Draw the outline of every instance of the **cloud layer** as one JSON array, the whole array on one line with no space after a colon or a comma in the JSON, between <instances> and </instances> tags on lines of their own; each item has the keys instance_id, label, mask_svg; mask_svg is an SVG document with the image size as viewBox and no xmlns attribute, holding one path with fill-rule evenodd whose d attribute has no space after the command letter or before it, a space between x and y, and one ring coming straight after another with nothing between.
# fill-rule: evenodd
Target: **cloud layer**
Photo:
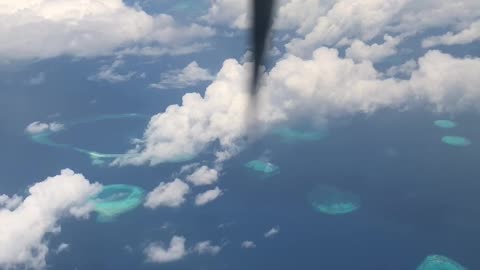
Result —
<instances>
[{"instance_id":1,"label":"cloud layer","mask_svg":"<svg viewBox=\"0 0 480 270\"><path fill-rule=\"evenodd\" d=\"M80 0L58 1L40 0L36 1L26 0L19 0L0 4L0 38L2 42L0 46L0 59L41 59L65 55L69 55L83 57L110 54L116 49L133 45L143 47L147 46L174 52L176 46L187 44L193 40L197 40L212 36L215 32L211 28L195 24L183 26L178 24L170 15L161 14L152 16L137 8L128 6L121 0Z\"/></svg>"},{"instance_id":2,"label":"cloud layer","mask_svg":"<svg viewBox=\"0 0 480 270\"><path fill-rule=\"evenodd\" d=\"M451 34L441 39L445 42L449 40L457 40L454 42L470 42L478 38L478 31L475 22L478 18L478 11L480 7L480 2L475 0L463 0L454 2L446 0L424 0L420 1L406 0L303 0L279 0L275 28L285 30L293 30L298 36L290 40L286 46L290 53L298 56L307 57L320 46L338 46L351 44L355 39L366 43L377 37L388 33L395 34L414 35L429 29L445 27L459 29L472 24L469 28L455 36ZM248 6L248 1L222 0L213 2L205 19L211 23L227 25L232 28L245 29L249 27L248 23L250 16ZM426 45L431 44L427 40Z\"/></svg>"},{"instance_id":3,"label":"cloud layer","mask_svg":"<svg viewBox=\"0 0 480 270\"><path fill-rule=\"evenodd\" d=\"M340 57L336 49L318 48L311 58L302 58L289 54L285 55L266 75L256 119L259 128L267 129L275 124L300 117L316 118L317 121L361 113L372 113L381 108L402 108L417 103L421 103L432 110L453 112L478 108L480 97L479 87L480 79L474 72L480 69L480 58L456 58L438 51L430 51L416 61L418 65L411 72L411 77L407 79L386 78L384 74L376 70L370 61L355 62L350 59ZM218 158L237 151L249 134L247 127L248 119L248 96L246 85L250 63L241 64L233 59L227 59L215 79L207 88L204 97L197 93L189 93L183 96L182 105L171 105L165 111L152 117L141 142L127 155L116 160L113 164L122 165L156 164L194 156L213 143L220 145L216 154ZM255 132L261 133L266 131L256 127Z\"/></svg>"}]
</instances>

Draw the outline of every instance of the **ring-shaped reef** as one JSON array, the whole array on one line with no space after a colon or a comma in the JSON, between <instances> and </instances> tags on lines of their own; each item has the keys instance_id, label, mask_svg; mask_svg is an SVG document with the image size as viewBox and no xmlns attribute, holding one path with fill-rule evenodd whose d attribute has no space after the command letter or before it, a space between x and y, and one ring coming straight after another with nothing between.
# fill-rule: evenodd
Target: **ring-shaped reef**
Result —
<instances>
[{"instance_id":1,"label":"ring-shaped reef","mask_svg":"<svg viewBox=\"0 0 480 270\"><path fill-rule=\"evenodd\" d=\"M434 120L434 125L441 128L448 129L456 127L457 125L454 121L448 120L436 120L435 122Z\"/></svg>"},{"instance_id":2,"label":"ring-shaped reef","mask_svg":"<svg viewBox=\"0 0 480 270\"><path fill-rule=\"evenodd\" d=\"M441 139L443 143L454 146L461 147L465 147L471 145L471 141L468 139L464 137L458 136L445 136Z\"/></svg>"},{"instance_id":3,"label":"ring-shaped reef","mask_svg":"<svg viewBox=\"0 0 480 270\"><path fill-rule=\"evenodd\" d=\"M113 221L118 216L134 209L143 203L145 196L145 191L141 188L136 186L120 184L103 186L102 190L97 195L90 199L94 206L94 210L97 214L97 222L106 222Z\"/></svg>"},{"instance_id":4,"label":"ring-shaped reef","mask_svg":"<svg viewBox=\"0 0 480 270\"><path fill-rule=\"evenodd\" d=\"M63 131L80 124L85 124L92 123L100 121L116 119L148 119L149 117L145 115L133 113L127 114L110 114L104 115L72 121L64 124L64 128L60 131L55 132L47 131L29 136L33 142L49 146L54 147L65 149L69 149L80 153L85 154L90 158L93 165L103 165L112 161L117 158L127 155L128 154L123 154L101 153L82 148L77 147L69 144L64 144L58 143L52 140L51 136L55 133Z\"/></svg>"},{"instance_id":5,"label":"ring-shaped reef","mask_svg":"<svg viewBox=\"0 0 480 270\"><path fill-rule=\"evenodd\" d=\"M288 127L283 127L281 128L277 128L272 131L272 134L280 137L281 141L285 143L311 142L320 141L328 136L327 130L321 130L316 131L306 130L301 130L295 129Z\"/></svg>"},{"instance_id":6,"label":"ring-shaped reef","mask_svg":"<svg viewBox=\"0 0 480 270\"><path fill-rule=\"evenodd\" d=\"M341 215L350 213L360 208L361 204L360 198L356 195L350 192L341 190L335 187L327 185L318 185L309 192L307 196L308 201L314 210L324 214L333 215Z\"/></svg>"},{"instance_id":7,"label":"ring-shaped reef","mask_svg":"<svg viewBox=\"0 0 480 270\"><path fill-rule=\"evenodd\" d=\"M252 160L246 163L245 166L249 171L253 173L257 176L261 178L267 178L275 175L279 173L279 167L267 161L261 160L255 159L257 160Z\"/></svg>"},{"instance_id":8,"label":"ring-shaped reef","mask_svg":"<svg viewBox=\"0 0 480 270\"><path fill-rule=\"evenodd\" d=\"M440 255L428 255L424 260L417 268L417 270L468 270L463 266L461 265L457 262L447 257Z\"/></svg>"}]
</instances>

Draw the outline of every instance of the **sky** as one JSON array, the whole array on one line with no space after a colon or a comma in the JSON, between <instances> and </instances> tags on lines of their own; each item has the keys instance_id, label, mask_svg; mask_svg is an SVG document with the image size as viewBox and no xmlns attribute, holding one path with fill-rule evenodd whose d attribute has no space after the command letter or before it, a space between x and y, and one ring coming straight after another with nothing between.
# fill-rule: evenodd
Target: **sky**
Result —
<instances>
[{"instance_id":1,"label":"sky","mask_svg":"<svg viewBox=\"0 0 480 270\"><path fill-rule=\"evenodd\" d=\"M468 269L480 268L477 256L480 215L478 195L480 172L475 163L480 150L477 124L480 95L480 2L475 0L278 0L257 105L252 107L248 89L251 64L249 33L251 14L246 0L0 0L0 247L0 269L147 269L159 267L174 269L316 268L341 269L415 269L430 255L444 255ZM128 187L110 195L104 188L115 183L137 187L135 194ZM345 214L333 215L319 205L333 203ZM98 210L103 195L121 203ZM435 119L453 121L450 127L435 126ZM310 201L312 190L320 190L319 201ZM107 214L107 221L99 219L99 213ZM257 164L261 171L244 164Z\"/></svg>"}]
</instances>

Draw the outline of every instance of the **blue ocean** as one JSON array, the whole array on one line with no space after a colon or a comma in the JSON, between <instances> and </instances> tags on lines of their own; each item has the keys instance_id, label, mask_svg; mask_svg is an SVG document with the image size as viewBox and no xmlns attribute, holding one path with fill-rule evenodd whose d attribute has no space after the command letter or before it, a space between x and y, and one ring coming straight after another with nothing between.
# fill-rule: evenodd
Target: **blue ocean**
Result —
<instances>
[{"instance_id":1,"label":"blue ocean","mask_svg":"<svg viewBox=\"0 0 480 270\"><path fill-rule=\"evenodd\" d=\"M177 209L162 208L153 210L140 207L106 223L99 223L95 219L62 221L62 232L60 236L50 235L48 240L52 247L62 242L72 243L71 251L62 256L48 255L50 269L157 269L157 265L146 262L142 250L152 238L166 242L175 234L183 235L192 243L208 239L222 244L223 251L215 257L191 255L179 262L162 265L163 269L279 269L306 268L329 269L415 269L428 254L441 254L460 262L469 269L480 268L477 256L480 219L478 203L480 169L475 162L479 149L480 134L476 126L477 115L455 115L456 128L441 129L432 123L438 119L450 119L449 115L438 115L419 110L402 112L384 110L374 114L338 119L321 128L326 135L317 140L285 140L273 134L247 145L241 153L225 163L220 184L225 193L218 201L200 208L191 203ZM46 94L57 97L57 93L30 93L28 99L21 95L29 89L6 92L18 96L18 102L32 102L28 111L15 112L12 104L1 106L2 115L16 114L17 121L13 124L3 118L1 165L2 178L15 180L1 183L1 189L10 193L21 193L25 187L67 167L83 173L87 178L105 184L130 184L151 191L160 181L170 181L183 163L169 163L156 166L124 167L94 166L86 155L74 151L33 143L23 132L22 118L26 122L38 115L54 114L50 107L35 107L35 100ZM129 148L131 139L140 137L148 118L128 119L119 118L83 123L55 135L54 141L106 153L120 153ZM127 96L114 104L108 101L114 90L108 90L87 112L79 110L58 117L62 122L105 114L136 113L148 115L175 100L156 93L144 92L135 97ZM308 199L309 192L319 185L326 185L355 194L360 200L360 208L346 215L329 215L316 211ZM258 177L244 166L249 160L264 158L278 167L279 172L271 177ZM78 89L70 93L79 97L56 100L53 104L72 107L81 99L88 102L89 92ZM447 135L464 136L472 142L468 147L461 147L445 144L440 139ZM282 232L273 239L264 238L264 232L277 225ZM257 244L256 250L241 249L239 244L248 238ZM135 102L150 94L150 104ZM309 125L298 123L303 129Z\"/></svg>"},{"instance_id":2,"label":"blue ocean","mask_svg":"<svg viewBox=\"0 0 480 270\"><path fill-rule=\"evenodd\" d=\"M299 118L243 146L239 153L223 163L218 184L223 193L218 199L201 207L194 204L195 194L205 191L210 187L195 187L181 207L149 209L141 204L109 220L100 220L94 211L88 219L60 218L61 233L47 233L45 240L50 248L46 261L48 270L125 270L140 269L251 270L270 269L281 270L304 269L335 270L454 270L454 268L418 268L429 255L443 255L471 270L480 269L480 141L479 114L475 112L438 113L416 104L407 110L381 109L371 113L346 114L315 125L308 119ZM154 89L147 84L158 81L162 72L185 66L194 60L215 74L227 58L242 59L248 47L248 33L220 27L204 51L190 55L165 55L157 58L145 56L122 56L128 66L124 69L148 74L147 80L133 79L118 84L86 79L98 70L99 64L111 62L109 57L89 58L62 56L25 63L20 61L0 71L0 194L28 195L28 187L68 168L106 186L119 184L137 186L147 194L163 182L169 182L178 177L182 166L194 163L211 165L219 142L214 142L198 155L187 161L135 166L109 166L115 156L133 148L135 141L141 139L152 116L164 111L170 104L181 104L183 95L190 92L204 93L211 81L205 81L179 89ZM184 1L178 4L131 0L124 3L134 7L139 1L149 14L164 12L182 18L179 23L199 22L191 18L202 15L208 7L208 1ZM152 242L162 242L166 247L174 234L186 237L187 254L182 260L161 264L147 261L144 251ZM373 66L381 72L412 57L421 57L428 49L420 48L421 38L413 37L404 42L401 53ZM67 128L38 141L24 131L33 121L64 123ZM217 256L200 256L192 250L195 243L208 240L222 247ZM480 54L478 42L442 50L456 57ZM44 71L49 79L34 88L24 80ZM53 250L62 243L69 243L69 249L59 255ZM266 68L270 69L281 56L271 56ZM255 248L242 248L242 242L249 240L255 243ZM264 236L272 227L279 230L273 238ZM345 48L341 47L339 57L345 57ZM280 37L287 33L279 30L275 34ZM438 28L428 34L443 33Z\"/></svg>"}]
</instances>

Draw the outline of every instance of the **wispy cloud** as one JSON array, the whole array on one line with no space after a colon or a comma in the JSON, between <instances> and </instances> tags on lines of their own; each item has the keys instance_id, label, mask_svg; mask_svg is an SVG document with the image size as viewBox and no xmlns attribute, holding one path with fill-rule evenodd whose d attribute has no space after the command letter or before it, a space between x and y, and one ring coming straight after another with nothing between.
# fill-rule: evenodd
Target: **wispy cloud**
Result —
<instances>
[{"instance_id":1,"label":"wispy cloud","mask_svg":"<svg viewBox=\"0 0 480 270\"><path fill-rule=\"evenodd\" d=\"M25 132L32 135L48 131L55 132L57 132L63 129L64 129L64 125L60 123L56 122L46 123L36 121L31 123L25 128Z\"/></svg>"},{"instance_id":2,"label":"wispy cloud","mask_svg":"<svg viewBox=\"0 0 480 270\"><path fill-rule=\"evenodd\" d=\"M276 226L272 228L264 234L264 237L267 238L271 238L278 234L280 231L280 227L278 226Z\"/></svg>"},{"instance_id":3,"label":"wispy cloud","mask_svg":"<svg viewBox=\"0 0 480 270\"><path fill-rule=\"evenodd\" d=\"M256 244L253 241L247 240L241 243L241 247L245 249L251 249L256 248Z\"/></svg>"},{"instance_id":4,"label":"wispy cloud","mask_svg":"<svg viewBox=\"0 0 480 270\"><path fill-rule=\"evenodd\" d=\"M65 243L61 243L55 250L56 255L57 254L67 251L69 248L70 247L69 244Z\"/></svg>"},{"instance_id":5,"label":"wispy cloud","mask_svg":"<svg viewBox=\"0 0 480 270\"><path fill-rule=\"evenodd\" d=\"M422 47L428 48L440 45L448 45L467 44L475 41L480 40L480 20L472 23L469 27L464 29L457 33L449 32L443 35L439 36L428 37L422 41Z\"/></svg>"},{"instance_id":6,"label":"wispy cloud","mask_svg":"<svg viewBox=\"0 0 480 270\"><path fill-rule=\"evenodd\" d=\"M124 82L129 80L133 78L137 73L137 72L130 71L122 74L121 75L118 71L119 68L125 64L124 60L120 59L116 59L109 65L104 65L100 67L97 73L97 74L89 76L88 79L91 80L102 81L106 81L111 83L115 83ZM141 74L138 76L141 77Z\"/></svg>"}]
</instances>

